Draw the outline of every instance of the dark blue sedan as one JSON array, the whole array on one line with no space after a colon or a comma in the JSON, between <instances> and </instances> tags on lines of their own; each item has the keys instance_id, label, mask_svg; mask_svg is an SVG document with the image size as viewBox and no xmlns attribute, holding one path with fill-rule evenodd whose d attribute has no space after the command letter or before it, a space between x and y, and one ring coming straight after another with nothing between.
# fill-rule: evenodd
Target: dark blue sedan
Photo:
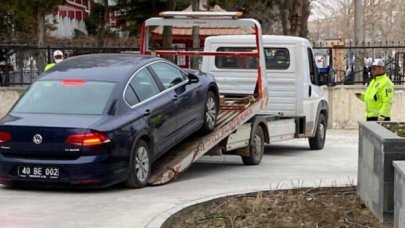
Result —
<instances>
[{"instance_id":1,"label":"dark blue sedan","mask_svg":"<svg viewBox=\"0 0 405 228\"><path fill-rule=\"evenodd\" d=\"M152 57L126 54L98 54L75 57L66 60L47 71L38 81L33 84L12 109L0 122L0 182L9 186L16 184L87 186L105 187L116 183L125 182L127 186L137 188L146 186L153 162L174 146L196 131L209 132L214 130L219 106L218 89L213 76L198 71L188 72L164 59Z\"/></svg>"}]
</instances>

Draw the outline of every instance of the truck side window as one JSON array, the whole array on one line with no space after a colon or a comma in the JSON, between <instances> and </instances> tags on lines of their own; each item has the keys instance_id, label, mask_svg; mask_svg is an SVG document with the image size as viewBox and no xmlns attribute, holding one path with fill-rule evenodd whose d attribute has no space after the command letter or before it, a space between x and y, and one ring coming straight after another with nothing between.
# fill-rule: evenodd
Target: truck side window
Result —
<instances>
[{"instance_id":1,"label":"truck side window","mask_svg":"<svg viewBox=\"0 0 405 228\"><path fill-rule=\"evenodd\" d=\"M307 50L308 56L308 60L310 75L310 79L312 84L317 85L319 84L318 69L314 60L313 54L311 49L309 47Z\"/></svg>"},{"instance_id":2,"label":"truck side window","mask_svg":"<svg viewBox=\"0 0 405 228\"><path fill-rule=\"evenodd\" d=\"M290 59L289 50L286 48L265 48L264 50L265 56L266 68L272 70L285 70L289 68L290 64ZM254 57L249 57L227 56L216 56L215 59L215 64L217 68L222 69L257 69L257 59ZM249 47L221 47L216 50L221 52L253 52L257 49Z\"/></svg>"}]
</instances>

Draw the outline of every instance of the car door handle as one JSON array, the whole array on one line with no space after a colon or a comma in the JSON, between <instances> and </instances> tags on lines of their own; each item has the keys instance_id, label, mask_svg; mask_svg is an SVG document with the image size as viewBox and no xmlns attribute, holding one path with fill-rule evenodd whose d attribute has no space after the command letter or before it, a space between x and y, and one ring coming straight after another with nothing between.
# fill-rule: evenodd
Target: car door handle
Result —
<instances>
[{"instance_id":1,"label":"car door handle","mask_svg":"<svg viewBox=\"0 0 405 228\"><path fill-rule=\"evenodd\" d=\"M174 95L172 99L172 101L177 101L178 100L178 96L176 95Z\"/></svg>"},{"instance_id":2,"label":"car door handle","mask_svg":"<svg viewBox=\"0 0 405 228\"><path fill-rule=\"evenodd\" d=\"M146 111L145 109L144 116L149 116L151 114L151 110L147 109Z\"/></svg>"},{"instance_id":3,"label":"car door handle","mask_svg":"<svg viewBox=\"0 0 405 228\"><path fill-rule=\"evenodd\" d=\"M312 88L310 84L309 89L309 94L308 94L310 98L312 95Z\"/></svg>"}]
</instances>

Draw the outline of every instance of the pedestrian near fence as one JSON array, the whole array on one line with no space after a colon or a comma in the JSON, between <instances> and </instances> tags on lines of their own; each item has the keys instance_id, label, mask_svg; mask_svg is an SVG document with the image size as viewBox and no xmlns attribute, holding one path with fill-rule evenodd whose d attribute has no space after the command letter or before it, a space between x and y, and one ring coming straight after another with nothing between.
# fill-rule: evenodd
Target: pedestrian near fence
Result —
<instances>
[{"instance_id":1,"label":"pedestrian near fence","mask_svg":"<svg viewBox=\"0 0 405 228\"><path fill-rule=\"evenodd\" d=\"M367 121L389 121L391 120L393 96L394 92L394 86L390 79L387 75L385 71L385 62L381 59L375 59L371 66L371 72L372 78L365 92L361 93L356 93L356 95L359 99L365 103L366 109L366 113L365 113Z\"/></svg>"}]
</instances>

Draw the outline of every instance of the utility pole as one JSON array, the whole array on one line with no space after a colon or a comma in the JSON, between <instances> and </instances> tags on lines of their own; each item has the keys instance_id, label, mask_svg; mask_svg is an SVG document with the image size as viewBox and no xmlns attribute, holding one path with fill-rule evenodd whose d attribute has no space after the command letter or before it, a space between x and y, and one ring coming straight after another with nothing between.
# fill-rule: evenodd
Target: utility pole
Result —
<instances>
[{"instance_id":1,"label":"utility pole","mask_svg":"<svg viewBox=\"0 0 405 228\"><path fill-rule=\"evenodd\" d=\"M199 28L198 26L193 26L192 31L193 49L194 50L198 50L200 47ZM192 0L192 11L199 11L200 9L200 0ZM196 69L198 69L198 57L194 56L189 59L193 60L191 62L191 68Z\"/></svg>"},{"instance_id":2,"label":"utility pole","mask_svg":"<svg viewBox=\"0 0 405 228\"><path fill-rule=\"evenodd\" d=\"M354 8L354 41L356 46L360 46L363 45L364 41L363 32L363 0L353 0ZM364 66L362 52L364 52L359 49L358 48L356 52L355 65L355 71L353 72L362 72L362 70ZM356 73L354 80L358 82L362 80L362 73Z\"/></svg>"}]
</instances>

